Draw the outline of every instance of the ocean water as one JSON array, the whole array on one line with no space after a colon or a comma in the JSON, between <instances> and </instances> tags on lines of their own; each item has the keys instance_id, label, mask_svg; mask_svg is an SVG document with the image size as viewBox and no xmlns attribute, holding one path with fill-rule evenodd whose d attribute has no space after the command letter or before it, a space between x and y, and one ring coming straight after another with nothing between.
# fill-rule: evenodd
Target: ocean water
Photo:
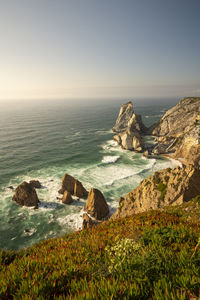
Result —
<instances>
[{"instance_id":1,"label":"ocean water","mask_svg":"<svg viewBox=\"0 0 200 300\"><path fill-rule=\"evenodd\" d=\"M113 134L111 129L114 124L121 106L126 100L122 99L100 100L77 100L71 101L67 100L15 101L0 103L0 248L13 249L18 249L29 246L44 239L62 235L81 228L83 209L86 199L74 200L73 204L69 205L62 204L58 192L63 174L67 173L80 180L89 191L92 186L101 190L110 206L112 213L118 205L118 197L126 194L138 185L140 181L157 170L175 166L177 162L159 157L148 159L143 158L141 154L123 150L112 140ZM168 109L177 103L179 99L160 99L156 100L148 99L133 100L135 112L142 115L144 123L148 126L159 120ZM8 186L15 187L24 180L28 181L32 179L39 179L44 188L36 190L41 203L38 210L19 206L12 202L13 191ZM150 144L154 142L153 137L145 137Z\"/></svg>"}]
</instances>

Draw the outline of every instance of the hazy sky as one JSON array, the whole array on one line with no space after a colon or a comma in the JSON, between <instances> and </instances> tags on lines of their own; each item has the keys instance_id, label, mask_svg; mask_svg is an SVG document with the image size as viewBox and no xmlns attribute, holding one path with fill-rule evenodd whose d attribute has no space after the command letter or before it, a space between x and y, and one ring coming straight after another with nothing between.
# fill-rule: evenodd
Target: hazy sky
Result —
<instances>
[{"instance_id":1,"label":"hazy sky","mask_svg":"<svg viewBox=\"0 0 200 300\"><path fill-rule=\"evenodd\" d=\"M114 97L133 97L176 96L200 95L200 0L0 0L0 99L19 98L27 99L31 98Z\"/></svg>"}]
</instances>

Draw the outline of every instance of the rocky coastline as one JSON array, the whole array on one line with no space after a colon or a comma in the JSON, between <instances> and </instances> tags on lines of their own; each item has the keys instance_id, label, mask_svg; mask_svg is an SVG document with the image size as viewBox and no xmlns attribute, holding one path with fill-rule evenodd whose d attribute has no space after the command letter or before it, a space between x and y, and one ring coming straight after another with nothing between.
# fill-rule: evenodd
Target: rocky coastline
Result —
<instances>
[{"instance_id":1,"label":"rocky coastline","mask_svg":"<svg viewBox=\"0 0 200 300\"><path fill-rule=\"evenodd\" d=\"M68 174L64 174L62 180L60 189L58 192L63 195L61 199L63 204L70 205L74 200L74 195L77 201L80 198L87 198L84 210L82 228L84 229L97 225L111 217L111 219L124 217L149 210L161 209L166 206L171 205L178 205L188 201L200 194L200 98L184 98L175 106L166 112L160 121L148 128L143 124L141 116L135 113L132 102L125 103L121 108L115 124L112 129L115 134L113 138L123 149L143 153L146 159L152 156L159 155L180 161L180 166L173 169L168 168L155 173L150 177L145 179L133 190L126 195L119 198L119 205L116 212L111 216L108 205L101 191L93 188L88 192L80 181ZM12 200L18 204L38 208L39 200L36 191L37 188L42 188L41 183L37 180L33 180L28 183L26 182L21 183L15 190ZM144 143L144 135L151 135L155 137L156 144L152 146Z\"/></svg>"}]
</instances>

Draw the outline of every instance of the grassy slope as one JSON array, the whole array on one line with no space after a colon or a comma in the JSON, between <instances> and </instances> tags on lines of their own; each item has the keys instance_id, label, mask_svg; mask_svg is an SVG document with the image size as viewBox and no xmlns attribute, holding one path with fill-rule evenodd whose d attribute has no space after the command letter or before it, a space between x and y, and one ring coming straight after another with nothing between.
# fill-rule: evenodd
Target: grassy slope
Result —
<instances>
[{"instance_id":1,"label":"grassy slope","mask_svg":"<svg viewBox=\"0 0 200 300\"><path fill-rule=\"evenodd\" d=\"M161 211L153 211L114 221L109 221L89 230L85 230L61 237L47 240L27 249L18 252L0 251L0 299L47 299L51 298L88 299L190 299L200 296L200 247L198 243L200 235L200 196L180 207L171 207ZM123 248L117 252L113 249L108 250L104 248L122 243ZM138 246L131 249L130 245L125 246L127 240L132 241Z\"/></svg>"}]
</instances>

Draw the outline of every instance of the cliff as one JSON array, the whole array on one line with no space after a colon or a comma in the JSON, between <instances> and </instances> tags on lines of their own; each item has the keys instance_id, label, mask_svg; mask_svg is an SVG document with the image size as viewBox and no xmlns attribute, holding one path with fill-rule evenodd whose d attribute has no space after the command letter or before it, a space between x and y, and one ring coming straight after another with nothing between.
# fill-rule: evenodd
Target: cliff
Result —
<instances>
[{"instance_id":1,"label":"cliff","mask_svg":"<svg viewBox=\"0 0 200 300\"><path fill-rule=\"evenodd\" d=\"M124 197L120 197L119 202L119 206L116 212L111 218L119 218L128 216L153 209L159 209L169 205L178 205L182 204L199 195L200 195L200 170L191 165L184 166L182 168L178 167L174 169L168 168L155 173L151 176L141 182L138 187L133 190Z\"/></svg>"},{"instance_id":2,"label":"cliff","mask_svg":"<svg viewBox=\"0 0 200 300\"><path fill-rule=\"evenodd\" d=\"M148 148L144 143L143 136L147 134L155 136L156 145L152 150L153 155L165 154L170 155L175 158L180 160L184 163L188 163L196 165L200 165L200 97L188 97L182 99L178 104L166 112L160 121L147 129L143 123L140 115L135 114L132 102L128 102L121 107L116 123L112 130L118 134L113 137L123 149L132 150L137 152L141 152Z\"/></svg>"},{"instance_id":3,"label":"cliff","mask_svg":"<svg viewBox=\"0 0 200 300\"><path fill-rule=\"evenodd\" d=\"M200 150L200 98L194 98L190 97L188 98L184 98L175 106L166 112L166 113L158 123L154 125L152 131L152 135L156 136L157 145L152 152L155 154L172 154L174 158L178 158L185 163L189 162L195 164L199 164Z\"/></svg>"}]
</instances>

